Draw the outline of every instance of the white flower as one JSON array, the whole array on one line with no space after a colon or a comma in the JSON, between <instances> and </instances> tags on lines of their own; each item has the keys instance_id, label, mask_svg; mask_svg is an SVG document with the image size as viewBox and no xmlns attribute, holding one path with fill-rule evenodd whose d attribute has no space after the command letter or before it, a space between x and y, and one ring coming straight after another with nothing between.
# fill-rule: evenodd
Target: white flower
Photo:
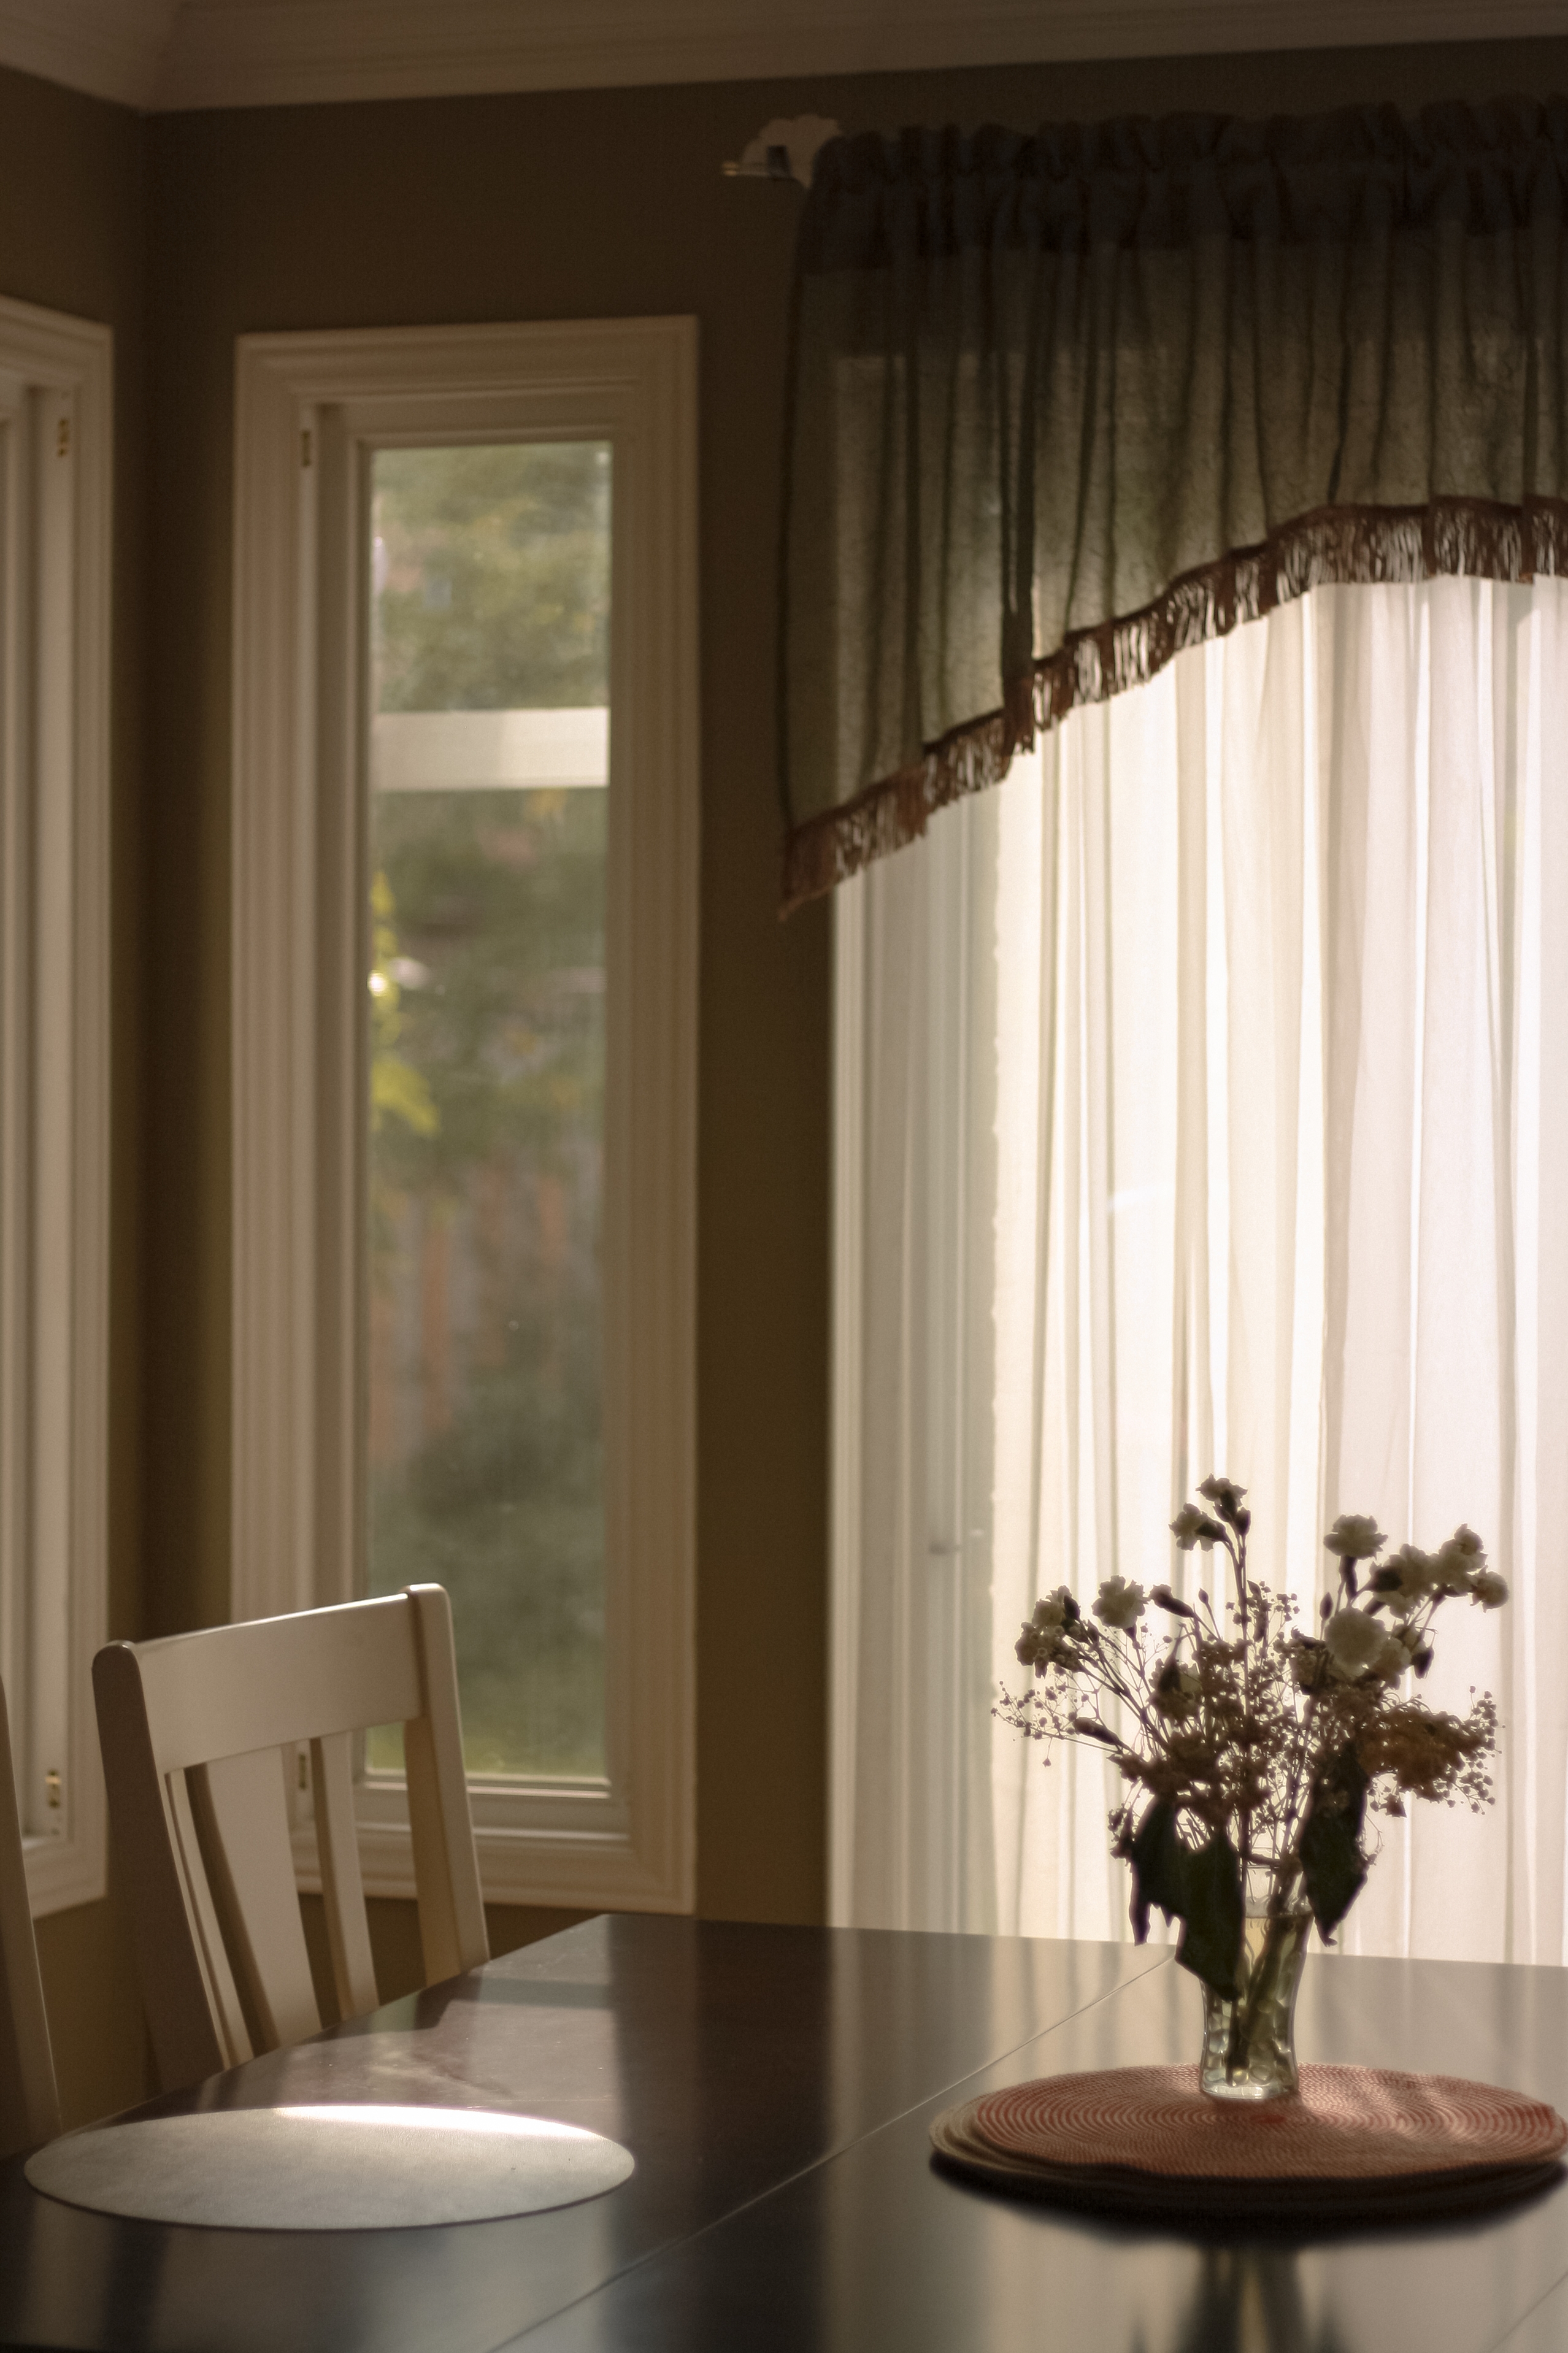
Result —
<instances>
[{"instance_id":1,"label":"white flower","mask_svg":"<svg viewBox=\"0 0 1568 2353\"><path fill-rule=\"evenodd\" d=\"M1093 1608L1095 1612L1107 1627L1126 1630L1134 1625L1144 1610L1147 1599L1141 1584L1128 1581L1119 1573L1102 1582Z\"/></svg>"},{"instance_id":2,"label":"white flower","mask_svg":"<svg viewBox=\"0 0 1568 2353\"><path fill-rule=\"evenodd\" d=\"M1409 1670L1424 1639L1407 1625L1392 1629L1385 1637L1383 1648L1372 1662L1373 1672L1387 1681L1393 1681Z\"/></svg>"},{"instance_id":3,"label":"white flower","mask_svg":"<svg viewBox=\"0 0 1568 2353\"><path fill-rule=\"evenodd\" d=\"M1059 1587L1051 1594L1039 1599L1034 1606L1032 1623L1040 1630L1061 1628L1066 1620L1070 1611L1075 1614L1068 1589L1065 1585Z\"/></svg>"},{"instance_id":4,"label":"white flower","mask_svg":"<svg viewBox=\"0 0 1568 2353\"><path fill-rule=\"evenodd\" d=\"M1471 1583L1486 1567L1486 1549L1475 1529L1460 1523L1446 1544L1439 1544L1436 1560L1432 1563L1432 1579L1439 1593L1469 1593Z\"/></svg>"},{"instance_id":5,"label":"white flower","mask_svg":"<svg viewBox=\"0 0 1568 2353\"><path fill-rule=\"evenodd\" d=\"M1372 1515L1340 1514L1324 1541L1325 1548L1345 1559L1362 1559L1374 1557L1387 1540Z\"/></svg>"},{"instance_id":6,"label":"white flower","mask_svg":"<svg viewBox=\"0 0 1568 2353\"><path fill-rule=\"evenodd\" d=\"M1407 1543L1389 1559L1388 1567L1399 1574L1398 1594L1391 1599L1396 1609L1407 1609L1436 1588L1437 1578L1437 1567L1434 1556Z\"/></svg>"},{"instance_id":7,"label":"white flower","mask_svg":"<svg viewBox=\"0 0 1568 2353\"><path fill-rule=\"evenodd\" d=\"M1332 1614L1324 1627L1323 1641L1329 1654L1330 1673L1339 1681L1354 1682L1365 1672L1377 1666L1389 1638L1375 1618L1360 1609L1346 1607Z\"/></svg>"},{"instance_id":8,"label":"white flower","mask_svg":"<svg viewBox=\"0 0 1568 2353\"><path fill-rule=\"evenodd\" d=\"M1503 1605L1509 1598L1509 1588L1503 1577L1487 1567L1472 1578L1469 1589L1472 1597L1481 1604L1483 1609L1491 1610Z\"/></svg>"},{"instance_id":9,"label":"white flower","mask_svg":"<svg viewBox=\"0 0 1568 2353\"><path fill-rule=\"evenodd\" d=\"M1179 1548L1191 1551L1196 1545L1209 1550L1223 1533L1216 1522L1195 1505L1189 1504L1182 1506L1170 1525Z\"/></svg>"},{"instance_id":10,"label":"white flower","mask_svg":"<svg viewBox=\"0 0 1568 2353\"><path fill-rule=\"evenodd\" d=\"M1022 1664L1032 1666L1036 1676L1043 1676L1065 1648L1064 1636L1058 1628L1038 1626L1032 1621L1025 1621L1015 1647L1015 1654Z\"/></svg>"},{"instance_id":11,"label":"white flower","mask_svg":"<svg viewBox=\"0 0 1568 2353\"><path fill-rule=\"evenodd\" d=\"M1157 1683L1154 1696L1156 1707L1162 1715L1174 1720L1181 1720L1192 1715L1199 1706L1201 1693L1201 1678L1197 1668L1191 1664L1171 1662L1162 1672Z\"/></svg>"}]
</instances>

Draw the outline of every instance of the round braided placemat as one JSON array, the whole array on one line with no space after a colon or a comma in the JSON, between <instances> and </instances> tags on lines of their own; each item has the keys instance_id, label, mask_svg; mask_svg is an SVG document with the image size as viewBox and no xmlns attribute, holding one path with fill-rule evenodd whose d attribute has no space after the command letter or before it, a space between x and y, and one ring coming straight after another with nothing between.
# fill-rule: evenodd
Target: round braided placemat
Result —
<instances>
[{"instance_id":1,"label":"round braided placemat","mask_svg":"<svg viewBox=\"0 0 1568 2353\"><path fill-rule=\"evenodd\" d=\"M1255 2106L1211 2100L1199 2092L1196 2066L1130 2068L1045 2078L988 2094L942 2113L930 2126L933 2145L943 2161L997 2186L1107 2211L1178 2212L1226 2219L1402 2219L1475 2209L1538 2186L1558 2173L1568 2126L1551 2106L1523 2094L1453 2077L1344 2066L1305 2066L1298 2096Z\"/></svg>"}]
</instances>

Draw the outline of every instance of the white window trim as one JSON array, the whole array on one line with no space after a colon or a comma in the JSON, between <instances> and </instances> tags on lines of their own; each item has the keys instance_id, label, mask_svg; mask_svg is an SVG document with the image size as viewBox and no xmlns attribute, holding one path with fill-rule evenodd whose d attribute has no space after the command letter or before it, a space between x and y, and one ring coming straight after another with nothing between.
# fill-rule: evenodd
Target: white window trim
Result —
<instances>
[{"instance_id":1,"label":"white window trim","mask_svg":"<svg viewBox=\"0 0 1568 2353\"><path fill-rule=\"evenodd\" d=\"M331 483L355 484L355 465L315 463L331 444L490 432L569 432L614 441L615 484L605 1225L608 1779L600 1784L471 1784L483 1888L490 1901L689 1911L694 1901L695 1134L698 828L696 647L696 322L687 318L621 322L247 336L238 343L233 749L233 1616L243 1620L348 1599L363 1562L362 1162L365 953L361 787L354 774L352 657L321 649L333 609L350 610L354 522ZM362 1858L370 1892L408 1894L414 1885L401 1788L377 1777L361 1788ZM295 1846L303 1885L314 1877L313 1833L302 1823Z\"/></svg>"},{"instance_id":2,"label":"white window trim","mask_svg":"<svg viewBox=\"0 0 1568 2353\"><path fill-rule=\"evenodd\" d=\"M5 710L31 709L31 723L0 728L0 1656L11 1692L27 1886L35 1916L99 1899L106 1889L105 1805L90 1671L107 1630L107 1407L110 1139L110 666L111 557L112 338L108 328L0 298L0 368L26 389L13 435L34 438L26 554L9 531L4 596L12 607ZM3 495L25 495L19 462Z\"/></svg>"},{"instance_id":3,"label":"white window trim","mask_svg":"<svg viewBox=\"0 0 1568 2353\"><path fill-rule=\"evenodd\" d=\"M832 1362L830 1497L831 1596L829 1621L829 1920L832 1926L853 1926L853 1787L861 1615L863 1237L865 1164L864 884L853 877L833 892L833 957Z\"/></svg>"}]
</instances>

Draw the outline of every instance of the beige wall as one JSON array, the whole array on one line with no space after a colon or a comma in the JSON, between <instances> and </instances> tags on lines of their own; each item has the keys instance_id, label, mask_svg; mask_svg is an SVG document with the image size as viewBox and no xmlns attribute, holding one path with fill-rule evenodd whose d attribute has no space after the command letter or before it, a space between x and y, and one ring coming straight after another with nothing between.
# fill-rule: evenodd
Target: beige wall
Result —
<instances>
[{"instance_id":1,"label":"beige wall","mask_svg":"<svg viewBox=\"0 0 1568 2353\"><path fill-rule=\"evenodd\" d=\"M699 1905L712 1915L819 1918L824 1880L830 962L826 911L776 920L779 837L773 772L774 554L786 309L797 195L722 178L719 168L770 115L820 111L853 128L1216 108L1255 114L1568 87L1564 41L381 104L136 120L16 77L0 76L0 289L114 323L122 392L116 813L117 1158L114 1398L115 1630L166 1632L224 1614L228 1498L228 684L233 337L262 329L692 312L701 321L704 847L700 1134ZM44 1925L45 1969L73 2116L128 2098L141 2078L142 2042L113 1914L101 1905ZM376 1930L389 1991L416 1968L411 1914L381 1906ZM496 1915L497 1945L544 1931L550 1915ZM150 395L144 430L140 374L144 324Z\"/></svg>"}]
</instances>

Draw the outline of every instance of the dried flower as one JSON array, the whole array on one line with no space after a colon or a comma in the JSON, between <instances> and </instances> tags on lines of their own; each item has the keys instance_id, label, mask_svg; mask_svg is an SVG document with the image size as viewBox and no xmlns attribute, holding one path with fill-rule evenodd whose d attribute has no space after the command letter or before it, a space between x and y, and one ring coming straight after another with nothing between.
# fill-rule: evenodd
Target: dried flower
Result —
<instances>
[{"instance_id":1,"label":"dried flower","mask_svg":"<svg viewBox=\"0 0 1568 2353\"><path fill-rule=\"evenodd\" d=\"M1392 1628L1385 1637L1383 1647L1373 1662L1373 1670L1386 1681L1393 1682L1407 1672L1414 1662L1425 1638L1407 1621Z\"/></svg>"},{"instance_id":2,"label":"dried flower","mask_svg":"<svg viewBox=\"0 0 1568 2353\"><path fill-rule=\"evenodd\" d=\"M1246 1490L1234 1481L1218 1474L1212 1474L1200 1484L1198 1492L1214 1504L1221 1520L1243 1535L1250 1529L1251 1514L1243 1503Z\"/></svg>"},{"instance_id":3,"label":"dried flower","mask_svg":"<svg viewBox=\"0 0 1568 2353\"><path fill-rule=\"evenodd\" d=\"M1197 1545L1208 1551L1215 1543L1224 1541L1224 1528L1209 1514L1190 1504L1182 1506L1170 1526L1179 1549L1190 1551Z\"/></svg>"},{"instance_id":4,"label":"dried flower","mask_svg":"<svg viewBox=\"0 0 1568 2353\"><path fill-rule=\"evenodd\" d=\"M1323 1642L1293 1632L1290 1638L1289 1663L1293 1682L1298 1690L1310 1691L1317 1688L1326 1680L1329 1671L1329 1657Z\"/></svg>"},{"instance_id":5,"label":"dried flower","mask_svg":"<svg viewBox=\"0 0 1568 2353\"><path fill-rule=\"evenodd\" d=\"M1433 1556L1410 1544L1405 1544L1391 1556L1384 1569L1378 1572L1373 1583L1380 1583L1386 1576L1393 1577L1392 1608L1403 1615L1437 1588L1437 1567Z\"/></svg>"},{"instance_id":6,"label":"dried flower","mask_svg":"<svg viewBox=\"0 0 1568 2353\"><path fill-rule=\"evenodd\" d=\"M1146 1595L1141 1584L1128 1581L1118 1573L1102 1582L1093 1606L1095 1613L1109 1628L1126 1630L1134 1626L1143 1612L1146 1605Z\"/></svg>"},{"instance_id":7,"label":"dried flower","mask_svg":"<svg viewBox=\"0 0 1568 2353\"><path fill-rule=\"evenodd\" d=\"M1064 1636L1059 1627L1037 1624L1032 1620L1023 1623L1014 1653L1022 1664L1032 1666L1035 1674L1041 1677L1058 1658L1065 1647Z\"/></svg>"},{"instance_id":8,"label":"dried flower","mask_svg":"<svg viewBox=\"0 0 1568 2353\"><path fill-rule=\"evenodd\" d=\"M1324 1540L1326 1549L1345 1560L1370 1559L1377 1555L1387 1540L1373 1517L1341 1514Z\"/></svg>"},{"instance_id":9,"label":"dried flower","mask_svg":"<svg viewBox=\"0 0 1568 2353\"><path fill-rule=\"evenodd\" d=\"M1410 1797L1480 1807L1491 1795L1486 1762L1496 1746L1496 1708L1484 1695L1459 1719L1401 1694L1431 1665L1434 1616L1449 1595L1465 1594L1488 1611L1508 1599L1506 1581L1489 1567L1480 1538L1462 1525L1434 1556L1408 1543L1369 1569L1359 1604L1355 1563L1374 1562L1387 1542L1372 1517L1340 1514L1324 1543L1340 1568L1305 1630L1296 1625L1294 1602L1247 1577L1249 1516L1240 1484L1214 1474L1182 1509L1171 1525L1179 1547L1220 1550L1234 1572L1235 1598L1219 1609L1202 1592L1195 1609L1160 1584L1150 1592L1118 1574L1102 1582L1093 1612L1114 1641L1083 1620L1065 1585L1038 1602L1016 1648L1034 1679L1018 1697L1004 1692L997 1714L1034 1741L1088 1740L1111 1755L1123 1786L1110 1820L1117 1850L1133 1863L1135 1930L1155 1902L1195 1929L1191 1964L1221 1991L1234 1979L1225 1953L1243 1862L1267 1866L1280 1907L1306 1900L1329 1936L1354 1897L1375 1850L1364 1824L1368 1810L1398 1816Z\"/></svg>"},{"instance_id":10,"label":"dried flower","mask_svg":"<svg viewBox=\"0 0 1568 2353\"><path fill-rule=\"evenodd\" d=\"M1196 1714L1201 1704L1202 1678L1197 1666L1170 1659L1158 1677L1155 1684L1154 1704L1160 1715L1171 1721L1181 1721Z\"/></svg>"},{"instance_id":11,"label":"dried flower","mask_svg":"<svg viewBox=\"0 0 1568 2353\"><path fill-rule=\"evenodd\" d=\"M1440 1546L1434 1561L1434 1580L1436 1589L1447 1595L1461 1595L1470 1591L1472 1578L1487 1567L1486 1556L1479 1540L1464 1525Z\"/></svg>"},{"instance_id":12,"label":"dried flower","mask_svg":"<svg viewBox=\"0 0 1568 2353\"><path fill-rule=\"evenodd\" d=\"M1340 1681L1351 1682L1378 1664L1389 1638L1373 1615L1357 1609L1349 1608L1337 1610L1325 1624L1323 1639L1331 1674Z\"/></svg>"},{"instance_id":13,"label":"dried flower","mask_svg":"<svg viewBox=\"0 0 1568 2353\"><path fill-rule=\"evenodd\" d=\"M1358 1742L1358 1756L1363 1770L1372 1777L1386 1773L1395 1780L1398 1788L1431 1800L1461 1797L1476 1810L1490 1799L1490 1779L1480 1761L1495 1746L1496 1711L1489 1697L1480 1699L1467 1721L1410 1701L1390 1707L1369 1725Z\"/></svg>"}]
</instances>

